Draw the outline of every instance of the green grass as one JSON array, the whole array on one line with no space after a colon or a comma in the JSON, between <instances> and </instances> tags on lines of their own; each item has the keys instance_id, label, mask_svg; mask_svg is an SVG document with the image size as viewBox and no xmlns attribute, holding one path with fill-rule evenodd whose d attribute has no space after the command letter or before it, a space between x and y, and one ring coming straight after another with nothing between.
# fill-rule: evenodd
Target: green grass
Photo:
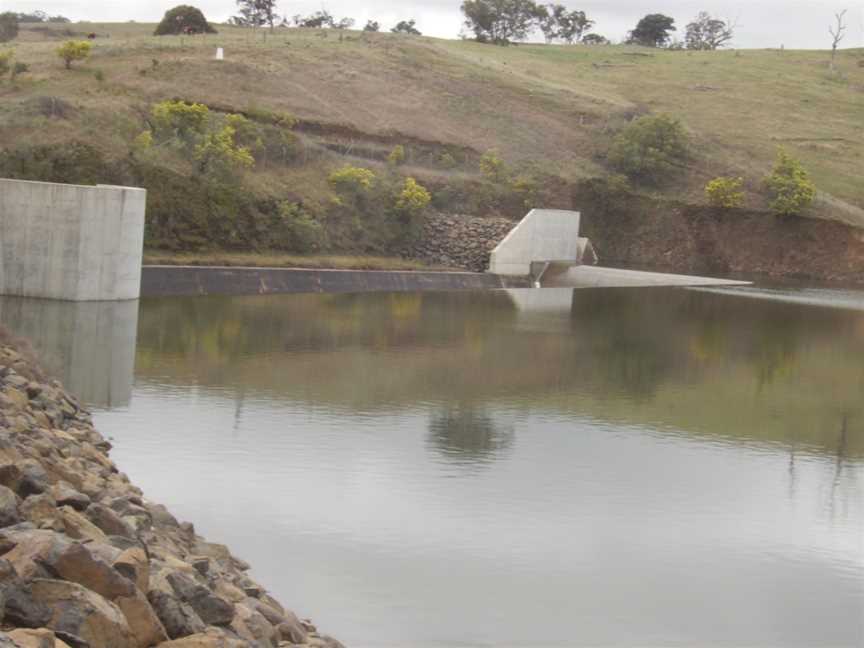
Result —
<instances>
[{"instance_id":1,"label":"green grass","mask_svg":"<svg viewBox=\"0 0 864 648\"><path fill-rule=\"evenodd\" d=\"M295 255L276 253L241 253L223 252L173 253L147 250L144 255L143 264L148 265L169 265L292 268L320 269L426 271L443 271L449 268L429 266L418 261L398 258L366 256L322 255Z\"/></svg>"},{"instance_id":2,"label":"green grass","mask_svg":"<svg viewBox=\"0 0 864 648\"><path fill-rule=\"evenodd\" d=\"M694 139L696 154L684 174L661 191L670 197L702 203L704 183L719 175L743 175L752 207L765 207L762 179L770 169L778 145L800 158L825 196L811 215L864 224L864 136L864 50L843 50L838 55L838 76L829 74L827 51L755 50L707 52L669 52L622 46L601 47L525 45L503 48L469 42L349 32L340 40L336 33L291 29L265 35L220 25L220 34L194 37L152 37L153 24L70 24L39 32L25 28L13 46L19 59L32 69L14 84L0 83L0 147L20 142L51 143L74 137L87 139L119 157L127 153L129 140L145 126L142 117L151 103L174 96L237 108L287 112L305 120L349 125L385 146L414 136L436 144L465 146L480 152L494 148L509 162L542 162L545 168L571 180L606 172L604 156L614 131L640 111L667 112L681 119ZM253 174L257 183L320 201L327 198L320 172L299 167ZM99 34L92 59L68 72L54 53L63 29ZM73 108L65 120L43 116L34 106L35 97L59 97ZM212 60L216 46L225 47L227 61ZM417 174L441 175L441 170L418 168ZM465 166L457 171L471 174L477 170Z\"/></svg>"}]
</instances>

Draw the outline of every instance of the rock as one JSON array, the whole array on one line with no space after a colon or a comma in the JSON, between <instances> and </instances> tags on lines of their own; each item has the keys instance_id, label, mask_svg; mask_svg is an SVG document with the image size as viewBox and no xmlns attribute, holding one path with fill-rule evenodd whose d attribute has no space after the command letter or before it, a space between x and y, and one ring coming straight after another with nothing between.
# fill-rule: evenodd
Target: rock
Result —
<instances>
[{"instance_id":1,"label":"rock","mask_svg":"<svg viewBox=\"0 0 864 648\"><path fill-rule=\"evenodd\" d=\"M156 648L249 648L249 643L229 636L224 632L214 628L210 628L205 632L166 642L157 645Z\"/></svg>"},{"instance_id":2,"label":"rock","mask_svg":"<svg viewBox=\"0 0 864 648\"><path fill-rule=\"evenodd\" d=\"M88 519L107 535L112 536L119 536L134 539L136 535L130 525L126 522L110 508L102 504L94 503L89 506L86 511L86 515Z\"/></svg>"},{"instance_id":3,"label":"rock","mask_svg":"<svg viewBox=\"0 0 864 648\"><path fill-rule=\"evenodd\" d=\"M47 606L51 611L51 620L43 625L54 630L58 630L78 636L89 644L91 648L136 648L128 623L118 608L96 593L78 584L65 581L46 579L35 579L31 584L33 600Z\"/></svg>"},{"instance_id":4,"label":"rock","mask_svg":"<svg viewBox=\"0 0 864 648\"><path fill-rule=\"evenodd\" d=\"M52 488L52 494L58 506L69 506L77 511L83 511L90 505L91 501L90 497L76 490L70 484L61 481Z\"/></svg>"},{"instance_id":5,"label":"rock","mask_svg":"<svg viewBox=\"0 0 864 648\"><path fill-rule=\"evenodd\" d=\"M146 503L145 507L150 514L154 525L158 527L167 527L178 528L179 524L175 517L169 513L164 506L156 504Z\"/></svg>"},{"instance_id":6,"label":"rock","mask_svg":"<svg viewBox=\"0 0 864 648\"><path fill-rule=\"evenodd\" d=\"M59 555L69 544L69 540L58 534L49 530L6 530L5 537L15 545L3 555L4 559L10 563L19 577L26 580L37 577L49 577L53 575L48 571Z\"/></svg>"},{"instance_id":7,"label":"rock","mask_svg":"<svg viewBox=\"0 0 864 648\"><path fill-rule=\"evenodd\" d=\"M17 493L23 498L36 494L45 492L49 487L49 482L47 473L41 464L29 459L21 467L21 476L18 483Z\"/></svg>"},{"instance_id":8,"label":"rock","mask_svg":"<svg viewBox=\"0 0 864 648\"><path fill-rule=\"evenodd\" d=\"M0 485L0 527L5 527L17 524L20 520L18 509L20 499L13 490L5 486Z\"/></svg>"},{"instance_id":9,"label":"rock","mask_svg":"<svg viewBox=\"0 0 864 648\"><path fill-rule=\"evenodd\" d=\"M51 526L58 518L58 514L56 502L51 494L47 492L27 497L23 502L19 508L21 515L26 519L38 526Z\"/></svg>"},{"instance_id":10,"label":"rock","mask_svg":"<svg viewBox=\"0 0 864 648\"><path fill-rule=\"evenodd\" d=\"M120 597L135 597L136 585L104 561L95 557L91 553L84 545L77 543L72 543L59 554L50 566L55 573L63 579L77 583L99 594L110 601Z\"/></svg>"},{"instance_id":11,"label":"rock","mask_svg":"<svg viewBox=\"0 0 864 648\"><path fill-rule=\"evenodd\" d=\"M143 592L148 592L150 588L149 583L149 562L146 553L139 547L132 547L122 552L113 563L113 567L127 578L135 582L139 590Z\"/></svg>"},{"instance_id":12,"label":"rock","mask_svg":"<svg viewBox=\"0 0 864 648\"><path fill-rule=\"evenodd\" d=\"M118 598L114 601L126 619L136 643L139 648L145 648L166 641L168 637L165 629L155 612L142 592L136 588L132 596Z\"/></svg>"},{"instance_id":13,"label":"rock","mask_svg":"<svg viewBox=\"0 0 864 648\"><path fill-rule=\"evenodd\" d=\"M285 610L283 614L283 621L277 625L277 630L283 640L301 644L306 642L308 637L308 632L298 617L293 612Z\"/></svg>"},{"instance_id":14,"label":"rock","mask_svg":"<svg viewBox=\"0 0 864 648\"><path fill-rule=\"evenodd\" d=\"M233 605L212 593L209 589L182 572L171 572L166 575L166 579L180 599L190 605L204 622L210 625L226 625L230 624L235 614Z\"/></svg>"},{"instance_id":15,"label":"rock","mask_svg":"<svg viewBox=\"0 0 864 648\"><path fill-rule=\"evenodd\" d=\"M66 534L72 538L91 541L106 543L108 539L105 533L97 526L91 522L88 518L69 506L64 506L57 509L59 510Z\"/></svg>"},{"instance_id":16,"label":"rock","mask_svg":"<svg viewBox=\"0 0 864 648\"><path fill-rule=\"evenodd\" d=\"M264 646L278 646L279 634L273 626L258 612L243 604L236 604L235 609L235 614L230 626L240 637Z\"/></svg>"},{"instance_id":17,"label":"rock","mask_svg":"<svg viewBox=\"0 0 864 648\"><path fill-rule=\"evenodd\" d=\"M28 628L38 628L47 624L51 616L48 607L34 599L30 585L19 577L12 565L9 561L0 559L0 594L2 617L5 623Z\"/></svg>"},{"instance_id":18,"label":"rock","mask_svg":"<svg viewBox=\"0 0 864 648\"><path fill-rule=\"evenodd\" d=\"M163 625L168 637L174 639L204 632L206 625L192 608L175 596L159 590L151 590L147 597L155 613Z\"/></svg>"},{"instance_id":19,"label":"rock","mask_svg":"<svg viewBox=\"0 0 864 648\"><path fill-rule=\"evenodd\" d=\"M22 648L56 648L56 637L53 631L43 628L39 629L17 629L9 631L8 635L16 644Z\"/></svg>"}]
</instances>

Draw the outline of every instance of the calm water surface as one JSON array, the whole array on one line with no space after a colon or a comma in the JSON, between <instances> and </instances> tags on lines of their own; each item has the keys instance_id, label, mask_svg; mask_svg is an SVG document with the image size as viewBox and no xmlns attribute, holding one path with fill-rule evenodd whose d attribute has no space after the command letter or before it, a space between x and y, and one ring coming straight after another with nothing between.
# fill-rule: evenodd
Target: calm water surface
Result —
<instances>
[{"instance_id":1,"label":"calm water surface","mask_svg":"<svg viewBox=\"0 0 864 648\"><path fill-rule=\"evenodd\" d=\"M861 293L794 291L709 292L657 289L549 290L465 294L385 294L141 300L134 357L114 348L96 424L115 441L114 458L138 485L214 541L225 542L254 565L254 575L286 603L353 648L385 646L860 646L864 644L864 304ZM134 359L134 383L122 386L122 373ZM91 357L105 356L104 343Z\"/></svg>"}]
</instances>

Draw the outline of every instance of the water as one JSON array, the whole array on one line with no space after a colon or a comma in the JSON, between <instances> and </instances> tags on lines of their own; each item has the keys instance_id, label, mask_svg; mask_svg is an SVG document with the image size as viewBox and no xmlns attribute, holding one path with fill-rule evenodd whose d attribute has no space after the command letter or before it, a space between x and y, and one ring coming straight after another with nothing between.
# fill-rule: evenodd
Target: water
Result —
<instances>
[{"instance_id":1,"label":"water","mask_svg":"<svg viewBox=\"0 0 864 648\"><path fill-rule=\"evenodd\" d=\"M114 458L150 498L164 503L213 541L225 542L254 565L254 575L290 606L354 648L398 646L862 646L864 640L864 315L853 292L775 291L703 291L675 289L543 290L505 292L288 296L141 300L134 373L97 412L97 424L115 443ZM99 358L129 355L104 343L90 354L100 374ZM4 302L0 312L22 314Z\"/></svg>"}]
</instances>

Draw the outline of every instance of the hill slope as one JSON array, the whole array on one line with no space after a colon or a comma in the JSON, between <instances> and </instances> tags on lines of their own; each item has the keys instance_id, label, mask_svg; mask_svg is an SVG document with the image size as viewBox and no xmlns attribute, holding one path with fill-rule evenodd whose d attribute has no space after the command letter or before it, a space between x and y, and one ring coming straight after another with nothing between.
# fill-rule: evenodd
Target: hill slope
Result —
<instances>
[{"instance_id":1,"label":"hill slope","mask_svg":"<svg viewBox=\"0 0 864 648\"><path fill-rule=\"evenodd\" d=\"M435 187L476 178L479 155L494 148L508 164L530 164L537 171L566 183L606 174L605 153L616 130L636 114L665 111L681 119L695 141L696 156L682 175L659 192L680 201L701 202L704 182L720 174L743 175L750 190L748 208L765 208L761 180L770 168L778 144L802 159L823 195L809 215L864 226L864 50L848 50L838 53L839 77L828 73L826 52L774 51L668 52L640 48L524 45L503 48L466 42L376 34L292 29L266 34L222 26L218 35L190 37L152 37L153 25L129 24L42 25L25 29L13 44L18 59L28 63L32 72L0 85L0 148L85 141L116 160L126 156L153 103L173 96L248 114L289 113L300 120L295 130L305 147L301 161L286 168L265 167L246 174L249 187L274 194L288 190L305 201L327 201L326 171L346 162L380 165L394 145L403 144L409 153L404 170ZM67 72L53 53L59 40L90 32L98 34L91 60ZM214 61L215 46L225 47L226 61ZM463 206L456 197L445 207L457 211Z\"/></svg>"}]
</instances>

